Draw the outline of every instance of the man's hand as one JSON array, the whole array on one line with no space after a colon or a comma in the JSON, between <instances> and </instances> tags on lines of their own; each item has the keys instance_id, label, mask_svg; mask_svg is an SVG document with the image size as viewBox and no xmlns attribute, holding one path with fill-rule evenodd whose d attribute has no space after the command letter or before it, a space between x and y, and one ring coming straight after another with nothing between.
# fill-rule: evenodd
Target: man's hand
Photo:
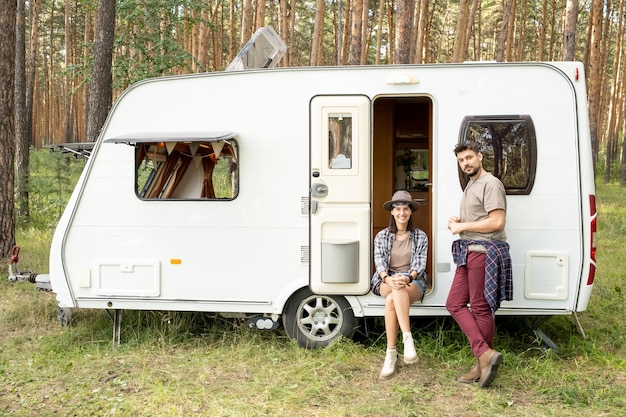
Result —
<instances>
[{"instance_id":1,"label":"man's hand","mask_svg":"<svg viewBox=\"0 0 626 417\"><path fill-rule=\"evenodd\" d=\"M462 229L459 216L451 216L449 219L448 225L448 229L455 235L461 233Z\"/></svg>"}]
</instances>

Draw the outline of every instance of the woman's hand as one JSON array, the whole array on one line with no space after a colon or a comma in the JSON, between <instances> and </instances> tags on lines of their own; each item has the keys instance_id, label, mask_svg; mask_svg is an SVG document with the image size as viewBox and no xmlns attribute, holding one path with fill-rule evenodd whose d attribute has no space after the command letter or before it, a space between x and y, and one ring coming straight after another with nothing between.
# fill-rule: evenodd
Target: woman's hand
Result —
<instances>
[{"instance_id":1,"label":"woman's hand","mask_svg":"<svg viewBox=\"0 0 626 417\"><path fill-rule=\"evenodd\" d=\"M392 275L387 278L387 284L391 286L392 288L397 289L405 288L407 285L407 279L406 275L398 273Z\"/></svg>"}]
</instances>

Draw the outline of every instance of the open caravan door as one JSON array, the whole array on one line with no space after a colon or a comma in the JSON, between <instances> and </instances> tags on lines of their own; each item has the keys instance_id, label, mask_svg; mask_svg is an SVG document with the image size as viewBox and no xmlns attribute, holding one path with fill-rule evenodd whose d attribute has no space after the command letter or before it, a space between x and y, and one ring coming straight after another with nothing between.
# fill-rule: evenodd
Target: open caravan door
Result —
<instances>
[{"instance_id":1,"label":"open caravan door","mask_svg":"<svg viewBox=\"0 0 626 417\"><path fill-rule=\"evenodd\" d=\"M368 292L371 272L371 259L370 154L370 100L364 96L319 96L311 100L310 233L310 288L316 294L346 294L361 295Z\"/></svg>"}]
</instances>

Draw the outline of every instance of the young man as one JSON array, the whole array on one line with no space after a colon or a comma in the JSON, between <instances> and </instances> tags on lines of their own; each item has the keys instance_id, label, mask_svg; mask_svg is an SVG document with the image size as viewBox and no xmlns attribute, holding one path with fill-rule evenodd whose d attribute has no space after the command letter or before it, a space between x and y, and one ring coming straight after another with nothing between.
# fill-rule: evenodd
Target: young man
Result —
<instances>
[{"instance_id":1,"label":"young man","mask_svg":"<svg viewBox=\"0 0 626 417\"><path fill-rule=\"evenodd\" d=\"M497 370L503 359L502 354L493 349L495 329L495 311L500 307L500 300L512 300L512 282L511 261L505 232L506 214L506 198L505 189L500 180L484 169L482 163L483 155L478 144L471 142L457 145L454 151L461 169L470 178L461 200L459 216L449 217L448 228L454 235L458 234L460 239L454 241L452 246L453 258L457 267L446 305L448 310L468 339L477 363L466 373L457 378L459 382L470 383L478 381L481 388L489 386L496 376Z\"/></svg>"}]
</instances>

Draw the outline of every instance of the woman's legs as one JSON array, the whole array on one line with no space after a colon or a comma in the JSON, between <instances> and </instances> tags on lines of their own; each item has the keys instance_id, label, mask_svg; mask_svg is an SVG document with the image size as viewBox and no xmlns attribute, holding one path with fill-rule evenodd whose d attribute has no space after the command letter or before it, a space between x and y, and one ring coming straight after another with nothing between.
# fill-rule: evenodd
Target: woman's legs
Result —
<instances>
[{"instance_id":1,"label":"woman's legs","mask_svg":"<svg viewBox=\"0 0 626 417\"><path fill-rule=\"evenodd\" d=\"M393 298L390 292L385 298L385 314L384 318L385 322L385 328L387 339L387 348L395 348L397 340L398 330L398 319L394 305Z\"/></svg>"},{"instance_id":2,"label":"woman's legs","mask_svg":"<svg viewBox=\"0 0 626 417\"><path fill-rule=\"evenodd\" d=\"M414 284L404 288L398 289L393 289L389 286L383 283L380 290L381 296L385 297L385 324L388 347L395 347L398 333L398 325L403 332L410 332L410 325L409 308L411 304L421 298L421 290Z\"/></svg>"},{"instance_id":3,"label":"woman's legs","mask_svg":"<svg viewBox=\"0 0 626 417\"><path fill-rule=\"evenodd\" d=\"M421 298L421 290L414 284L401 289L392 289L389 285L382 283L380 293L385 299L385 327L387 339L387 344L386 357L380 375L380 379L387 379L391 377L395 374L395 366L397 358L396 346L399 326L403 332L404 352L404 361L408 364L416 362L418 358L414 346L413 339L410 333L410 327L409 308L411 303L416 301Z\"/></svg>"}]
</instances>

